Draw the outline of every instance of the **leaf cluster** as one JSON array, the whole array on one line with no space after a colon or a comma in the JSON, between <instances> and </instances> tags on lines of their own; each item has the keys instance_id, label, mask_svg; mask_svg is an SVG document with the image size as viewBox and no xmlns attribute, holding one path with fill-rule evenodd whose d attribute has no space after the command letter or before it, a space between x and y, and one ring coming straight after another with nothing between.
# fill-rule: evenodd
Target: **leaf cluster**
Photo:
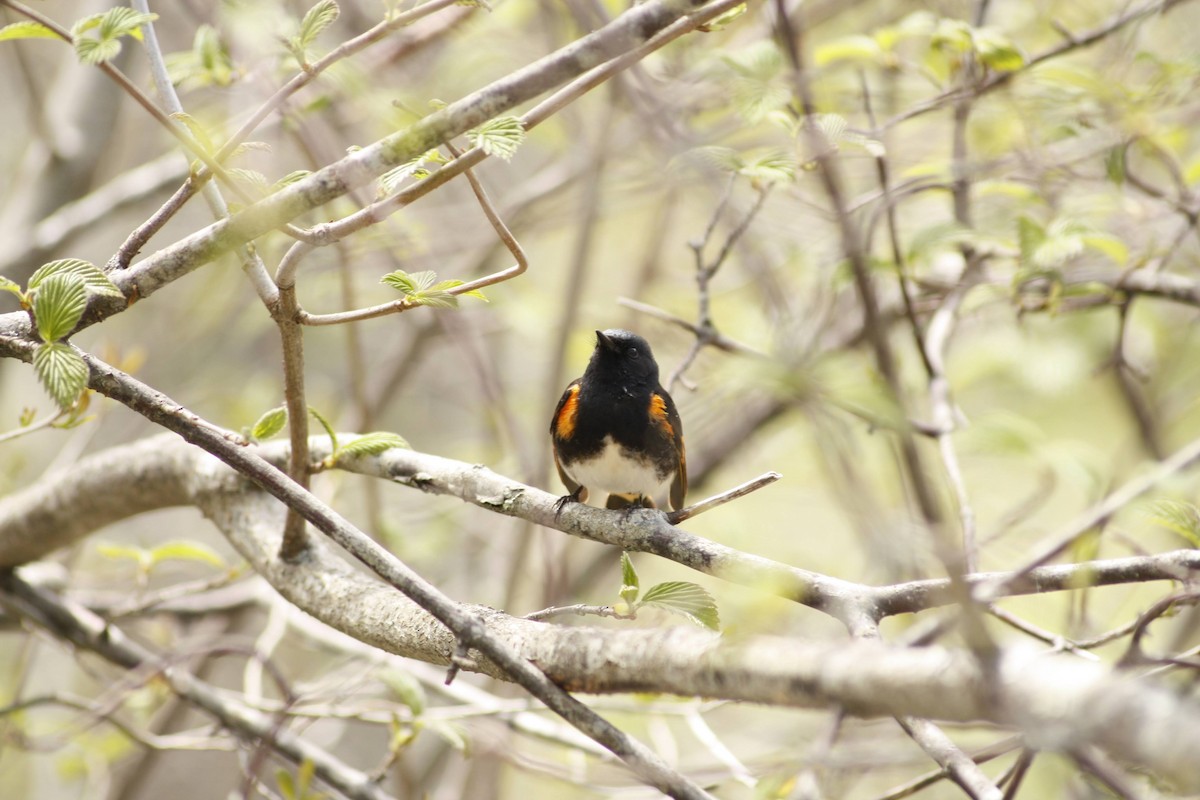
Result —
<instances>
[{"instance_id":1,"label":"leaf cluster","mask_svg":"<svg viewBox=\"0 0 1200 800\"><path fill-rule=\"evenodd\" d=\"M642 594L640 587L640 581L628 552L623 552L621 558L622 585L619 593L624 607L621 611L627 616L635 616L639 609L649 607L665 610L682 616L696 624L715 631L720 629L719 611L712 595L700 585L684 581L668 581L653 585Z\"/></svg>"},{"instance_id":2,"label":"leaf cluster","mask_svg":"<svg viewBox=\"0 0 1200 800\"><path fill-rule=\"evenodd\" d=\"M88 369L81 355L65 340L78 324L84 313L90 296L124 297L119 288L94 264L78 259L60 259L42 265L32 275L24 292L15 281L0 276L0 289L16 296L23 308L31 312L35 327L42 341L34 354L33 363L40 382L64 412L77 404L87 385Z\"/></svg>"}]
</instances>

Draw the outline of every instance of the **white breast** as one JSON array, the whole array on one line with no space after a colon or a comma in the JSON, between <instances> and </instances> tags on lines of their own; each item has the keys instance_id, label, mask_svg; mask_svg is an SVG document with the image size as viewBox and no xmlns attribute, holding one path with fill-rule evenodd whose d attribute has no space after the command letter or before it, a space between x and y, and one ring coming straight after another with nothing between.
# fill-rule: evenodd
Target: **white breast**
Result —
<instances>
[{"instance_id":1,"label":"white breast","mask_svg":"<svg viewBox=\"0 0 1200 800\"><path fill-rule=\"evenodd\" d=\"M672 475L660 479L650 461L631 459L627 450L624 458L621 454L622 448L608 436L600 453L592 459L573 464L567 471L571 478L589 490L628 495L633 494L654 497Z\"/></svg>"}]
</instances>

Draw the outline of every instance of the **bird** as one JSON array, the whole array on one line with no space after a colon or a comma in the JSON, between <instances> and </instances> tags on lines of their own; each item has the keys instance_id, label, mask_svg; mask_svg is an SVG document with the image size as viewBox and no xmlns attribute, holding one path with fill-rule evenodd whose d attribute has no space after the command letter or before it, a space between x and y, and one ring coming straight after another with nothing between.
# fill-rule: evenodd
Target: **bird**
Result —
<instances>
[{"instance_id":1,"label":"bird","mask_svg":"<svg viewBox=\"0 0 1200 800\"><path fill-rule=\"evenodd\" d=\"M583 376L568 384L555 409L550 425L553 453L558 475L570 493L559 500L556 508L560 512L567 502L586 502L590 490L608 493L606 509L655 508L654 497L669 483L668 504L672 510L682 509L687 489L687 469L682 423L674 402L659 382L659 369L647 341L635 333L621 329L596 330L596 344Z\"/></svg>"}]
</instances>

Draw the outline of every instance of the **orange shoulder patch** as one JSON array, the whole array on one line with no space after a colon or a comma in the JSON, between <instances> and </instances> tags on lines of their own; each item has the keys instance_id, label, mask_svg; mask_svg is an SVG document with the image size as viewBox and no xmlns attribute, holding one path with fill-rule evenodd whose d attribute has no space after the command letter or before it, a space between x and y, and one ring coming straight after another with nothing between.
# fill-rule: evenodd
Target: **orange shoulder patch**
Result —
<instances>
[{"instance_id":1,"label":"orange shoulder patch","mask_svg":"<svg viewBox=\"0 0 1200 800\"><path fill-rule=\"evenodd\" d=\"M654 393L651 397L649 412L652 419L667 432L669 436L674 437L675 433L674 427L669 421L666 402L661 395Z\"/></svg>"},{"instance_id":2,"label":"orange shoulder patch","mask_svg":"<svg viewBox=\"0 0 1200 800\"><path fill-rule=\"evenodd\" d=\"M577 384L569 388L560 403L555 419L554 432L556 437L560 439L570 439L573 435L576 425L578 410L578 400L580 388Z\"/></svg>"}]
</instances>

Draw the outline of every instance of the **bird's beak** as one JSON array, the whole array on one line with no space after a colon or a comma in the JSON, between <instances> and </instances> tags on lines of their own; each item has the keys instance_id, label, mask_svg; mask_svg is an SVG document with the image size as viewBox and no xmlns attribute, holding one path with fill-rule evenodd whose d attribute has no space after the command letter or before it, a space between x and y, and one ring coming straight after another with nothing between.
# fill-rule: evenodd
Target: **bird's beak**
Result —
<instances>
[{"instance_id":1,"label":"bird's beak","mask_svg":"<svg viewBox=\"0 0 1200 800\"><path fill-rule=\"evenodd\" d=\"M600 330L595 331L597 339L597 345L602 346L606 349L611 351L615 349L613 341Z\"/></svg>"}]
</instances>

